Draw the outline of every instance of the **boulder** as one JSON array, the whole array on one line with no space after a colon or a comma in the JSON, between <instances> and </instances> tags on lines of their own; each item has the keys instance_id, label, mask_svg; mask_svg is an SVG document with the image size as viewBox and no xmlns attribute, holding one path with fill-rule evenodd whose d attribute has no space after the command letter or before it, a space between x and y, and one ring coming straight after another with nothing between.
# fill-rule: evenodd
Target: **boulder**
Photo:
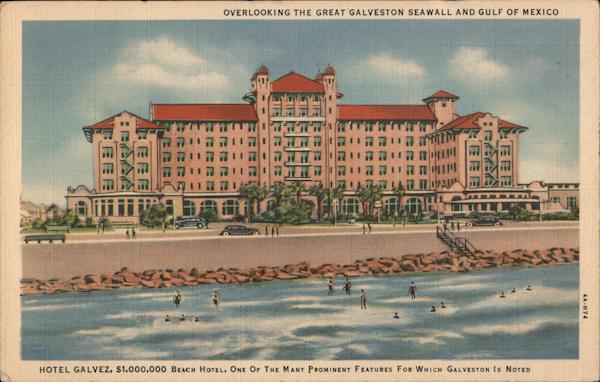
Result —
<instances>
[{"instance_id":1,"label":"boulder","mask_svg":"<svg viewBox=\"0 0 600 382\"><path fill-rule=\"evenodd\" d=\"M360 276L360 273L356 271L348 270L347 270L342 274L347 277L356 277Z\"/></svg>"},{"instance_id":2,"label":"boulder","mask_svg":"<svg viewBox=\"0 0 600 382\"><path fill-rule=\"evenodd\" d=\"M291 279L297 279L298 277L294 275L283 272L277 272L276 277L278 279L286 280Z\"/></svg>"},{"instance_id":3,"label":"boulder","mask_svg":"<svg viewBox=\"0 0 600 382\"><path fill-rule=\"evenodd\" d=\"M84 276L84 281L85 279L86 284L100 284L102 281L101 276L89 274Z\"/></svg>"},{"instance_id":4,"label":"boulder","mask_svg":"<svg viewBox=\"0 0 600 382\"><path fill-rule=\"evenodd\" d=\"M196 279L185 271L183 270L181 270L177 272L178 279L179 278L186 282L190 282L195 280Z\"/></svg>"},{"instance_id":5,"label":"boulder","mask_svg":"<svg viewBox=\"0 0 600 382\"><path fill-rule=\"evenodd\" d=\"M412 262L408 261L402 261L400 264L400 269L401 267L402 271L413 272L417 270L417 267Z\"/></svg>"},{"instance_id":6,"label":"boulder","mask_svg":"<svg viewBox=\"0 0 600 382\"><path fill-rule=\"evenodd\" d=\"M147 280L141 279L139 282L139 284L145 288L156 288L156 284L154 282Z\"/></svg>"}]
</instances>

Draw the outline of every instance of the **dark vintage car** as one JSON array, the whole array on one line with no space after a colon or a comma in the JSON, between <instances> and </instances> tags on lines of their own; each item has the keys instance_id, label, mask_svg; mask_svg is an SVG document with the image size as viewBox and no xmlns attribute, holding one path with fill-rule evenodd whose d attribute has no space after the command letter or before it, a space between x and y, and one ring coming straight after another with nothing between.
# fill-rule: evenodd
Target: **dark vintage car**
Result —
<instances>
[{"instance_id":1,"label":"dark vintage car","mask_svg":"<svg viewBox=\"0 0 600 382\"><path fill-rule=\"evenodd\" d=\"M193 227L201 229L202 228L207 228L207 225L205 220L201 218L198 218L192 217L190 218L182 218L175 220L174 225L175 229L177 229L189 227Z\"/></svg>"},{"instance_id":2,"label":"dark vintage car","mask_svg":"<svg viewBox=\"0 0 600 382\"><path fill-rule=\"evenodd\" d=\"M468 227L477 226L494 226L498 227L503 225L503 223L498 218L494 217L485 217L481 218L472 220L466 222L466 226Z\"/></svg>"},{"instance_id":3,"label":"dark vintage car","mask_svg":"<svg viewBox=\"0 0 600 382\"><path fill-rule=\"evenodd\" d=\"M219 235L223 236L234 235L259 235L259 231L257 229L244 226L240 225L228 225L221 231Z\"/></svg>"}]
</instances>

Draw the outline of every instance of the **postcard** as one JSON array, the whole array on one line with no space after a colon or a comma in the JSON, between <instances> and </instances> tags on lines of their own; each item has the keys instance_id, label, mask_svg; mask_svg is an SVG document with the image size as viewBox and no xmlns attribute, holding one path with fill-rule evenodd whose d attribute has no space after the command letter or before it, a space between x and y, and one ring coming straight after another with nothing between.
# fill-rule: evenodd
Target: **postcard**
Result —
<instances>
[{"instance_id":1,"label":"postcard","mask_svg":"<svg viewBox=\"0 0 600 382\"><path fill-rule=\"evenodd\" d=\"M541 1L387 2L18 2L1 6L1 261L0 380L9 381L275 380L280 381L490 380L589 381L599 379L599 148L598 4L591 1Z\"/></svg>"}]
</instances>

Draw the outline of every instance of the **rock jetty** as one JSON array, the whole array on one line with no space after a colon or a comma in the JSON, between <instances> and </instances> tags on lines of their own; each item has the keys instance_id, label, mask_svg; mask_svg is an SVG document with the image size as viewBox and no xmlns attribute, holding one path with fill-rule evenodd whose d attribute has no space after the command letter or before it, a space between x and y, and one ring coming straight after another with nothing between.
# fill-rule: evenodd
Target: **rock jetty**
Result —
<instances>
[{"instance_id":1,"label":"rock jetty","mask_svg":"<svg viewBox=\"0 0 600 382\"><path fill-rule=\"evenodd\" d=\"M196 268L187 271L183 269L146 270L142 272L135 272L125 268L113 274L109 274L76 276L69 280L61 280L57 279L41 280L29 278L21 280L21 295L103 291L130 288L163 288L192 286L217 283L221 284L259 282L278 280L305 279L317 279L337 277L380 276L402 273L419 272L468 272L498 267L522 267L549 266L565 263L575 263L579 261L579 248L552 248L545 250L530 251L522 250L507 251L499 253L491 251L476 251L473 256L464 256L459 253L445 251L437 253L406 255L399 258L370 258L343 265L334 263L316 264L302 263L279 266L261 266L245 269L234 268L211 270Z\"/></svg>"}]
</instances>

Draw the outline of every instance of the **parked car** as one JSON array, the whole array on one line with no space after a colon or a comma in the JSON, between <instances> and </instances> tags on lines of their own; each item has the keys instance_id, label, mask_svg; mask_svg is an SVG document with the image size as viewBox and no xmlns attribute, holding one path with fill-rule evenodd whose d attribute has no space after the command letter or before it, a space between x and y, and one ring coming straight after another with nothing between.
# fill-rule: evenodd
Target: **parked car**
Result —
<instances>
[{"instance_id":1,"label":"parked car","mask_svg":"<svg viewBox=\"0 0 600 382\"><path fill-rule=\"evenodd\" d=\"M206 228L207 228L207 225L205 220L201 218L191 217L193 218L182 218L175 220L174 224L175 228L176 229L190 227L194 227L199 229Z\"/></svg>"},{"instance_id":2,"label":"parked car","mask_svg":"<svg viewBox=\"0 0 600 382\"><path fill-rule=\"evenodd\" d=\"M498 218L494 217L483 217L483 218L471 220L466 222L466 226L468 227L475 226L494 226L498 227L503 225L503 223Z\"/></svg>"},{"instance_id":3,"label":"parked car","mask_svg":"<svg viewBox=\"0 0 600 382\"><path fill-rule=\"evenodd\" d=\"M257 229L244 226L240 225L228 225L221 231L219 235L223 236L234 235L259 235L259 231Z\"/></svg>"}]
</instances>

